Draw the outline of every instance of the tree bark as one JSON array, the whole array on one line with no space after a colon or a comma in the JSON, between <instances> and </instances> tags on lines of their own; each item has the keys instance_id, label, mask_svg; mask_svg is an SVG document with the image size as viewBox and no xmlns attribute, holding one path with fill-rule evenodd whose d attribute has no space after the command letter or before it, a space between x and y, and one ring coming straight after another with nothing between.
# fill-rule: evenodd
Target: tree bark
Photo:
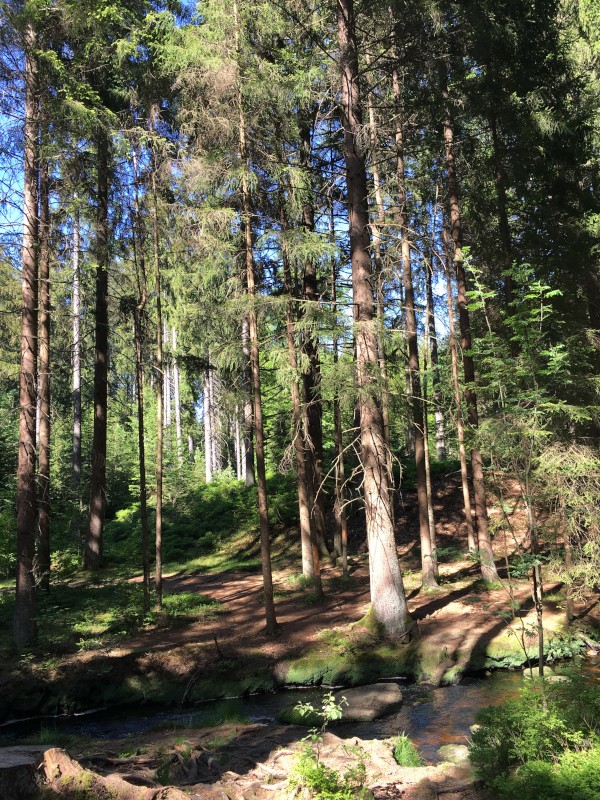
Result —
<instances>
[{"instance_id":1,"label":"tree bark","mask_svg":"<svg viewBox=\"0 0 600 800\"><path fill-rule=\"evenodd\" d=\"M82 408L81 385L81 309L80 266L81 240L79 210L76 206L73 217L72 246L72 265L73 269L72 292L72 367L73 371L72 380L73 431L72 442L72 480L76 509L73 515L72 527L79 543L81 534L80 530L82 510L81 483L82 463ZM74 202L78 202L77 195Z\"/></svg>"},{"instance_id":2,"label":"tree bark","mask_svg":"<svg viewBox=\"0 0 600 800\"><path fill-rule=\"evenodd\" d=\"M454 246L454 265L457 284L459 317L465 386L464 394L469 426L475 432L478 426L477 396L474 389L475 381L475 368L472 353L472 340L468 302L468 287L463 256L463 236L459 197L459 188L454 155L454 132L449 98L447 66L443 61L440 65L440 81L442 98L444 102L443 134L445 147L445 160L447 176L450 212L451 235ZM475 517L478 549L483 579L489 581L498 580L489 530L483 468L483 462L479 448L475 444L471 449L471 458L475 504Z\"/></svg>"},{"instance_id":3,"label":"tree bark","mask_svg":"<svg viewBox=\"0 0 600 800\"><path fill-rule=\"evenodd\" d=\"M243 403L244 421L244 462L243 467L246 486L250 487L255 485L254 450L254 425L252 401L252 388L250 362L249 333L248 316L244 315L242 319L242 330L243 384L244 399Z\"/></svg>"},{"instance_id":4,"label":"tree bark","mask_svg":"<svg viewBox=\"0 0 600 800\"><path fill-rule=\"evenodd\" d=\"M145 440L144 378L143 351L142 347L144 330L143 323L147 299L147 286L141 215L140 210L138 180L137 157L133 152L135 219L133 227L134 237L134 252L136 264L136 275L138 283L138 301L134 308L134 328L136 371L136 384L139 468L140 484L139 490L143 578L144 609L148 610L150 606L150 571L149 548L149 526L147 500L147 486Z\"/></svg>"},{"instance_id":5,"label":"tree bark","mask_svg":"<svg viewBox=\"0 0 600 800\"><path fill-rule=\"evenodd\" d=\"M174 397L174 403L176 434L176 443L178 464L180 468L183 462L182 451L182 431L181 408L180 385L180 375L177 358L177 331L174 325L172 329L173 369Z\"/></svg>"},{"instance_id":6,"label":"tree bark","mask_svg":"<svg viewBox=\"0 0 600 800\"><path fill-rule=\"evenodd\" d=\"M368 199L365 157L358 144L356 134L362 122L358 73L358 57L355 35L353 0L337 0L337 21L342 87L342 113L349 221L353 293L356 324L357 383L359 394L361 451L367 534L369 544L372 613L387 635L400 641L409 638L412 623L408 611L395 543L382 416L374 395L377 387L378 356L370 249Z\"/></svg>"},{"instance_id":7,"label":"tree bark","mask_svg":"<svg viewBox=\"0 0 600 800\"><path fill-rule=\"evenodd\" d=\"M40 209L39 232L40 243L39 262L39 376L39 404L40 412L39 435L39 462L38 466L39 486L37 570L39 587L46 592L50 587L50 463L51 427L50 411L51 407L50 364L50 240L49 169L46 158L41 164L39 189L40 195Z\"/></svg>"},{"instance_id":8,"label":"tree bark","mask_svg":"<svg viewBox=\"0 0 600 800\"><path fill-rule=\"evenodd\" d=\"M162 605L163 579L162 574L162 540L163 518L163 470L164 440L163 417L164 413L163 404L164 381L163 336L162 303L161 274L159 236L158 203L157 182L157 164L156 153L152 150L152 200L153 250L154 278L156 297L156 360L157 434L156 465L156 509L155 532L155 585L157 604L160 609ZM153 132L153 118L154 110L150 111L150 132Z\"/></svg>"},{"instance_id":9,"label":"tree bark","mask_svg":"<svg viewBox=\"0 0 600 800\"><path fill-rule=\"evenodd\" d=\"M318 348L318 337L311 330L304 335L303 349L307 358L308 366L303 375L305 410L306 408L305 458L312 505L312 525L320 553L325 557L329 555L327 544L325 510L325 496L322 490L323 476L323 442L322 419L321 375ZM314 304L314 308L318 309L319 299L316 263L314 259L308 259L305 264L303 275L303 298L307 304ZM311 125L305 120L301 120L300 128L301 146L300 151L301 167L311 180L309 170L311 154ZM314 209L312 191L306 193L302 208L302 227L305 232L313 232L315 228Z\"/></svg>"},{"instance_id":10,"label":"tree bark","mask_svg":"<svg viewBox=\"0 0 600 800\"><path fill-rule=\"evenodd\" d=\"M426 279L427 313L427 328L431 360L435 425L436 454L439 461L443 461L447 458L445 439L445 432L444 415L442 409L442 396L439 363L437 335L436 331L433 289L433 266L432 259L425 265ZM434 213L432 239L432 253L435 246L435 213ZM437 213L437 202L433 211Z\"/></svg>"},{"instance_id":11,"label":"tree bark","mask_svg":"<svg viewBox=\"0 0 600 800\"><path fill-rule=\"evenodd\" d=\"M212 415L210 405L210 367L206 371L203 395L203 412L204 426L205 448L205 479L206 483L211 483L213 475L213 450L212 441L213 437L212 424Z\"/></svg>"},{"instance_id":12,"label":"tree bark","mask_svg":"<svg viewBox=\"0 0 600 800\"><path fill-rule=\"evenodd\" d=\"M252 229L252 206L247 174L250 164L246 133L246 129L241 80L238 85L239 141L239 151L243 171L241 184L242 200L242 216L244 239L244 256L247 291L250 307L247 315L248 325L249 359L251 375L256 461L257 497L260 525L261 558L266 626L266 635L273 636L278 628L274 603L270 545L270 538L265 460L265 446L262 408L259 341L255 303L256 295L255 265L253 252ZM236 51L240 54L240 24L238 13L237 0L233 1Z\"/></svg>"},{"instance_id":13,"label":"tree bark","mask_svg":"<svg viewBox=\"0 0 600 800\"><path fill-rule=\"evenodd\" d=\"M101 566L103 555L103 535L106 499L107 408L108 392L108 284L109 249L108 192L109 166L109 141L107 132L100 127L97 133L97 218L96 251L97 265L96 280L95 343L94 383L94 415L89 526L85 554L85 564L88 569L95 570Z\"/></svg>"},{"instance_id":14,"label":"tree bark","mask_svg":"<svg viewBox=\"0 0 600 800\"><path fill-rule=\"evenodd\" d=\"M15 613L13 623L13 636L17 648L22 649L35 639L35 593L34 572L36 505L36 433L37 373L37 323L38 267L37 257L38 235L38 132L37 98L38 90L38 69L35 57L36 35L32 25L28 24L25 33L25 108L24 131L24 207L22 249L22 296L19 413L19 441L17 487L17 524Z\"/></svg>"},{"instance_id":15,"label":"tree bark","mask_svg":"<svg viewBox=\"0 0 600 800\"><path fill-rule=\"evenodd\" d=\"M401 255L403 271L404 301L406 319L410 374L412 391L410 406L414 429L415 457L420 539L422 575L422 588L428 589L437 587L437 563L434 546L430 533L427 496L426 457L424 437L424 415L420 376L416 317L409 235L409 226L404 158L401 87L397 67L392 70L393 91L395 106L395 137L398 192L398 215L401 237Z\"/></svg>"},{"instance_id":16,"label":"tree bark","mask_svg":"<svg viewBox=\"0 0 600 800\"><path fill-rule=\"evenodd\" d=\"M387 361L385 353L385 333L383 275L383 258L381 238L381 231L385 223L385 217L382 188L379 167L379 156L377 130L377 121L370 91L367 98L372 158L371 168L373 179L377 220L371 223L372 243L376 270L377 326L379 359L379 364L381 375L381 406L384 429L384 438L387 450L387 461L390 486L393 494L394 488L394 482L391 447ZM367 55L366 62L370 66L371 60ZM392 498L392 513L394 509L394 503Z\"/></svg>"},{"instance_id":17,"label":"tree bark","mask_svg":"<svg viewBox=\"0 0 600 800\"><path fill-rule=\"evenodd\" d=\"M442 233L446 254L446 263L445 267L448 315L449 325L449 345L451 356L451 364L455 406L455 416L459 453L464 512L467 529L467 538L469 553L475 553L477 549L473 520L465 443L464 428L462 414L462 405L458 367L458 359L451 280L448 234L444 225Z\"/></svg>"},{"instance_id":18,"label":"tree bark","mask_svg":"<svg viewBox=\"0 0 600 800\"><path fill-rule=\"evenodd\" d=\"M318 595L322 597L322 587L319 552L316 529L311 525L311 511L314 501L311 491L311 482L307 473L308 468L307 447L304 435L300 391L298 383L298 362L297 358L295 321L292 300L292 282L290 266L284 238L282 245L283 251L284 287L289 299L286 305L286 328L289 364L292 373L291 390L293 418L293 441L296 459L302 563L303 576L313 581ZM285 236L286 222L284 213L282 213L282 232Z\"/></svg>"}]
</instances>

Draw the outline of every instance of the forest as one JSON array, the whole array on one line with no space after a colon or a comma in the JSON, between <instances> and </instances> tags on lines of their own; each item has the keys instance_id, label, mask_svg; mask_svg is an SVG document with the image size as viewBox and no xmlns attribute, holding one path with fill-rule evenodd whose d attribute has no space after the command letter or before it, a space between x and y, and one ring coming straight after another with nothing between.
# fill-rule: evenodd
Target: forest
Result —
<instances>
[{"instance_id":1,"label":"forest","mask_svg":"<svg viewBox=\"0 0 600 800\"><path fill-rule=\"evenodd\" d=\"M186 800L353 800L600 800L600 0L0 0L0 800Z\"/></svg>"}]
</instances>

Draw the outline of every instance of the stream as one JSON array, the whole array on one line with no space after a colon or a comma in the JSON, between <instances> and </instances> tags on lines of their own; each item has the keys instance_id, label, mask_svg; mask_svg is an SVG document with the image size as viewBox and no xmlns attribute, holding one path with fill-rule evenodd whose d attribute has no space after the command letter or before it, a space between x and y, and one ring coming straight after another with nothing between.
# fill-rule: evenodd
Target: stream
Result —
<instances>
[{"instance_id":1,"label":"stream","mask_svg":"<svg viewBox=\"0 0 600 800\"><path fill-rule=\"evenodd\" d=\"M319 707L326 688L310 688L304 689L284 689L274 693L203 702L191 707L171 707L150 705L124 706L72 716L49 717L11 722L0 726L0 746L12 744L25 737L31 739L43 734L43 741L49 741L52 732L94 739L112 740L133 737L159 729L171 732L217 724L221 721L274 723L278 712L301 701ZM496 705L516 696L524 681L521 671L497 671L478 677L465 677L459 685L439 688L410 684L398 679L404 698L403 706L395 713L369 723L337 724L333 730L342 737L358 736L363 739L383 739L405 732L415 744L426 761L432 763L438 762L437 749L446 743L466 744L478 710L487 706ZM577 668L592 681L600 681L600 657L578 662ZM573 668L573 662L553 667L554 674Z\"/></svg>"}]
</instances>

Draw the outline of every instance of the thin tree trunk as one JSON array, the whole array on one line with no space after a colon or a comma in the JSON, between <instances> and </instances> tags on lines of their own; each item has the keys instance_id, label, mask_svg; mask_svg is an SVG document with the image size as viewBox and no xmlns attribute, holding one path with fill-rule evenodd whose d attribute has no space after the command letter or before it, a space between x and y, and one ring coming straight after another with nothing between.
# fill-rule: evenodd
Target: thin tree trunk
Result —
<instances>
[{"instance_id":1,"label":"thin tree trunk","mask_svg":"<svg viewBox=\"0 0 600 800\"><path fill-rule=\"evenodd\" d=\"M455 406L455 416L459 453L464 512L467 529L467 538L469 553L475 553L477 549L473 520L465 443L464 429L462 415L462 405L459 378L457 344L456 339L451 279L448 235L445 226L442 227L442 233L446 254L446 285L449 328L449 345L451 357L451 364Z\"/></svg>"},{"instance_id":2,"label":"thin tree trunk","mask_svg":"<svg viewBox=\"0 0 600 800\"><path fill-rule=\"evenodd\" d=\"M73 217L72 245L73 249L72 256L73 275L72 288L72 365L73 369L72 384L73 428L72 449L72 479L76 508L72 522L72 528L75 533L79 543L82 509L81 483L82 463L82 409L81 386L81 306L80 283L80 261L81 243L79 210L76 206ZM78 202L77 195L74 203Z\"/></svg>"},{"instance_id":3,"label":"thin tree trunk","mask_svg":"<svg viewBox=\"0 0 600 800\"><path fill-rule=\"evenodd\" d=\"M361 453L367 534L370 558L371 598L372 613L387 635L400 641L409 638L412 624L408 611L395 543L382 415L375 398L377 383L373 379L373 371L378 369L378 356L370 249L368 199L365 156L357 142L356 135L362 123L360 93L358 81L358 56L355 38L353 0L337 0L337 19L342 85L342 112L349 221L353 292L356 324L357 377L360 411Z\"/></svg>"},{"instance_id":4,"label":"thin tree trunk","mask_svg":"<svg viewBox=\"0 0 600 800\"><path fill-rule=\"evenodd\" d=\"M460 211L458 182L454 154L454 137L448 89L447 65L443 62L440 66L440 79L442 96L445 106L443 128L450 211L451 234L454 245L454 262L457 284L459 317L465 386L464 393L469 426L475 432L478 426L477 396L474 389L475 381L475 369L472 353L472 341L468 300L468 288L463 256L463 242L462 221ZM475 504L475 515L478 549L483 580L494 581L498 579L489 532L483 465L480 449L475 444L471 450L471 458Z\"/></svg>"},{"instance_id":5,"label":"thin tree trunk","mask_svg":"<svg viewBox=\"0 0 600 800\"><path fill-rule=\"evenodd\" d=\"M327 544L324 494L322 490L323 476L323 442L322 419L321 375L318 348L318 339L313 332L309 331L304 336L304 352L307 357L308 367L303 375L306 424L305 445L305 458L312 505L313 528L320 554L326 557L330 555ZM303 283L303 299L318 309L319 299L316 263L314 259L308 259L304 266ZM308 174L311 155L311 125L302 119L300 126L301 148L301 167ZM313 232L315 227L312 191L308 190L302 208L302 227L305 232Z\"/></svg>"},{"instance_id":6,"label":"thin tree trunk","mask_svg":"<svg viewBox=\"0 0 600 800\"><path fill-rule=\"evenodd\" d=\"M157 428L156 471L155 569L155 585L158 608L162 606L163 579L162 574L162 540L163 518L163 460L164 446L163 417L164 413L163 404L164 380L162 301L159 240L159 234L156 154L152 151L152 171L151 175L153 208L152 213L154 278L156 297L156 365ZM150 117L150 131L153 131L152 115L155 111L151 110Z\"/></svg>"},{"instance_id":7,"label":"thin tree trunk","mask_svg":"<svg viewBox=\"0 0 600 800\"><path fill-rule=\"evenodd\" d=\"M384 429L384 437L388 453L387 458L390 486L393 494L394 486L391 447L387 361L385 353L385 332L383 278L383 258L381 240L381 231L385 224L385 217L382 188L379 170L379 156L377 130L377 121L370 91L367 96L372 160L371 168L375 195L375 203L377 215L377 223L371 222L372 242L377 278L377 321L379 364L381 375L381 406ZM369 67L371 60L367 55L366 62ZM392 513L394 509L393 496L392 496Z\"/></svg>"},{"instance_id":8,"label":"thin tree trunk","mask_svg":"<svg viewBox=\"0 0 600 800\"><path fill-rule=\"evenodd\" d=\"M97 134L98 189L96 250L97 254L95 332L94 396L94 416L89 527L85 555L86 568L94 570L101 566L103 555L103 534L106 498L107 406L108 394L108 277L109 255L108 184L109 141L107 132L100 127Z\"/></svg>"},{"instance_id":9,"label":"thin tree trunk","mask_svg":"<svg viewBox=\"0 0 600 800\"><path fill-rule=\"evenodd\" d=\"M440 577L437 559L437 551L435 523L432 490L430 459L429 438L428 411L428 393L427 386L428 380L427 376L428 366L428 362L427 355L429 351L429 343L428 330L426 326L425 333L425 343L423 359L423 379L422 383L423 399L423 435L425 455L426 479L427 504L430 538L435 568L436 578Z\"/></svg>"},{"instance_id":10,"label":"thin tree trunk","mask_svg":"<svg viewBox=\"0 0 600 800\"><path fill-rule=\"evenodd\" d=\"M133 157L134 183L135 221L133 228L134 234L134 251L138 284L138 301L134 308L134 328L136 371L136 383L139 467L140 485L139 489L143 579L144 610L148 610L150 606L149 526L147 500L147 487L145 441L144 378L142 343L143 339L143 323L147 298L147 286L142 227L139 198L137 159L134 151Z\"/></svg>"},{"instance_id":11,"label":"thin tree trunk","mask_svg":"<svg viewBox=\"0 0 600 800\"><path fill-rule=\"evenodd\" d=\"M302 574L313 581L318 595L322 597L322 588L319 551L316 531L311 524L311 508L315 500L311 493L311 482L307 473L308 464L307 453L308 449L304 437L301 400L298 382L298 363L295 338L295 324L292 300L292 281L290 265L284 238L283 246L284 287L289 299L286 305L286 327L289 362L292 374L291 389L293 420L293 441L296 458L302 563ZM285 234L286 228L285 216L282 212L282 233Z\"/></svg>"},{"instance_id":12,"label":"thin tree trunk","mask_svg":"<svg viewBox=\"0 0 600 800\"><path fill-rule=\"evenodd\" d=\"M242 451L242 445L239 415L239 409L236 404L234 418L234 436L236 464L236 477L238 481L243 480Z\"/></svg>"},{"instance_id":13,"label":"thin tree trunk","mask_svg":"<svg viewBox=\"0 0 600 800\"><path fill-rule=\"evenodd\" d=\"M44 158L40 171L40 210L39 233L40 240L39 269L40 294L39 301L39 395L40 407L39 442L39 463L38 467L39 483L38 533L37 566L39 585L42 590L48 591L50 586L50 461L51 429L50 410L51 406L50 365L50 225L49 184L49 173L48 162Z\"/></svg>"},{"instance_id":14,"label":"thin tree trunk","mask_svg":"<svg viewBox=\"0 0 600 800\"><path fill-rule=\"evenodd\" d=\"M212 440L213 436L212 425L212 415L210 405L210 368L206 369L203 396L203 411L204 427L205 449L205 477L206 483L211 483L213 475L213 461L212 457L213 453Z\"/></svg>"},{"instance_id":15,"label":"thin tree trunk","mask_svg":"<svg viewBox=\"0 0 600 800\"><path fill-rule=\"evenodd\" d=\"M17 499L16 588L13 634L17 648L22 649L35 639L35 595L34 572L36 508L36 468L35 425L37 394L37 311L38 277L37 249L38 243L38 128L37 111L38 71L35 57L36 35L32 25L28 24L25 33L25 109L24 132L24 207L22 250L22 297L19 414L19 435Z\"/></svg>"},{"instance_id":16,"label":"thin tree trunk","mask_svg":"<svg viewBox=\"0 0 600 800\"><path fill-rule=\"evenodd\" d=\"M348 525L347 514L344 499L344 485L345 481L343 433L340 402L338 393L336 388L333 399L334 445L335 460L334 473L335 490L334 509L335 530L334 535L334 552L342 561L342 573L345 578L348 574L347 548L348 542ZM332 308L335 315L333 342L333 360L335 366L339 360L339 344L337 332L338 314L337 302L336 269L335 261L332 260L331 271L331 286ZM330 241L335 242L335 222L333 200L330 209Z\"/></svg>"},{"instance_id":17,"label":"thin tree trunk","mask_svg":"<svg viewBox=\"0 0 600 800\"><path fill-rule=\"evenodd\" d=\"M191 432L188 436L188 452L189 460L190 464L194 464L195 459L194 450L194 440Z\"/></svg>"},{"instance_id":18,"label":"thin tree trunk","mask_svg":"<svg viewBox=\"0 0 600 800\"><path fill-rule=\"evenodd\" d=\"M426 280L427 312L427 329L431 359L434 410L435 416L435 429L436 453L438 461L443 461L447 458L446 450L444 417L442 409L442 396L439 363L433 292L433 265L432 260L425 264ZM435 246L437 199L434 208L432 238L432 253Z\"/></svg>"},{"instance_id":19,"label":"thin tree trunk","mask_svg":"<svg viewBox=\"0 0 600 800\"><path fill-rule=\"evenodd\" d=\"M244 477L247 488L255 485L254 450L254 425L252 399L252 386L251 379L248 317L245 314L242 319L242 345L243 367L243 379L244 401L243 407L244 415Z\"/></svg>"},{"instance_id":20,"label":"thin tree trunk","mask_svg":"<svg viewBox=\"0 0 600 800\"><path fill-rule=\"evenodd\" d=\"M421 389L415 303L411 261L404 155L401 88L397 67L392 70L393 89L395 105L395 133L399 212L398 213L401 236L401 254L403 269L404 303L406 317L410 372L412 392L410 407L414 426L415 458L419 521L422 574L422 588L428 589L437 587L436 573L437 567L434 548L430 533L427 496L426 459L424 436L424 413Z\"/></svg>"},{"instance_id":21,"label":"thin tree trunk","mask_svg":"<svg viewBox=\"0 0 600 800\"><path fill-rule=\"evenodd\" d=\"M177 331L173 325L172 330L173 366L174 396L176 435L176 441L178 464L181 468L183 462L182 449L182 430L181 409L180 386L180 375L176 353L177 353Z\"/></svg>"},{"instance_id":22,"label":"thin tree trunk","mask_svg":"<svg viewBox=\"0 0 600 800\"><path fill-rule=\"evenodd\" d=\"M250 307L247 316L253 408L253 413L256 459L257 496L260 525L260 537L264 603L267 635L274 635L278 628L274 604L268 511L268 502L265 461L265 447L261 392L260 359L255 301L256 295L255 269L252 236L252 207L247 174L250 162L248 151L246 133L246 122L244 113L241 81L238 86L239 142L240 157L243 171L241 183L242 199L242 215L244 239L245 270L248 296ZM237 0L233 4L236 49L239 56L240 46L240 24L238 16Z\"/></svg>"},{"instance_id":23,"label":"thin tree trunk","mask_svg":"<svg viewBox=\"0 0 600 800\"><path fill-rule=\"evenodd\" d=\"M171 426L171 380L170 361L169 357L165 353L165 349L168 353L168 349L170 342L168 323L164 322L163 325L163 399L164 421L164 426L165 430Z\"/></svg>"}]
</instances>

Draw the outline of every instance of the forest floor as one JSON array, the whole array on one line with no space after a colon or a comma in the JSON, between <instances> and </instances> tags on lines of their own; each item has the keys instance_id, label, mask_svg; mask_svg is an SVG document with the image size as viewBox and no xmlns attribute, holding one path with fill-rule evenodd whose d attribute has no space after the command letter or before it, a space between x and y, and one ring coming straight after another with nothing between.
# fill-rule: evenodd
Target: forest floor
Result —
<instances>
[{"instance_id":1,"label":"forest floor","mask_svg":"<svg viewBox=\"0 0 600 800\"><path fill-rule=\"evenodd\" d=\"M180 613L168 618L155 616L137 631L100 641L94 648L6 663L0 671L0 700L5 716L63 713L106 705L150 701L177 704L274 688L283 684L347 685L372 683L383 677L402 675L436 685L456 683L463 674L496 667L519 667L538 650L530 586L527 580L507 580L506 566L513 563L526 534L525 518L516 486L504 482L502 503L489 508L495 530L494 549L502 581L490 587L480 581L478 565L467 556L459 481L447 480L435 486L435 508L440 558L440 588L433 592L421 592L415 498L407 492L397 518L398 546L410 611L416 625L411 645L383 643L364 620L369 604L368 562L358 522L354 527L355 538L349 578L343 578L338 567L327 563L323 572L325 598L319 601L285 558L275 560L274 581L279 633L274 637L265 637L261 574L257 570L175 571L165 576L165 595L175 610L182 599ZM223 724L208 730L176 736L163 733L149 736L119 762L119 743L88 743L82 757L99 772L139 771L142 781L161 776L190 787L193 781L209 781L196 796L214 800L273 797L273 787L290 771L285 756L296 749L304 731L294 726L274 727ZM457 768L425 767L416 772L393 772L376 744L358 743L370 753L370 784L379 800L444 797L453 800L478 800L483 795L466 773ZM586 649L581 640L565 630L564 598L556 581L548 580L545 587L544 625L548 658L559 658ZM579 624L589 631L600 628L597 597L578 608ZM333 766L340 767L340 739L328 733ZM85 590L100 597L105 583L85 580ZM284 528L278 535L280 549L285 552L287 538L298 534ZM139 575L125 579L133 587L139 586ZM190 607L190 598L201 596L201 606ZM71 590L79 588L80 579L68 582ZM416 794L408 787L421 785Z\"/></svg>"}]
</instances>

